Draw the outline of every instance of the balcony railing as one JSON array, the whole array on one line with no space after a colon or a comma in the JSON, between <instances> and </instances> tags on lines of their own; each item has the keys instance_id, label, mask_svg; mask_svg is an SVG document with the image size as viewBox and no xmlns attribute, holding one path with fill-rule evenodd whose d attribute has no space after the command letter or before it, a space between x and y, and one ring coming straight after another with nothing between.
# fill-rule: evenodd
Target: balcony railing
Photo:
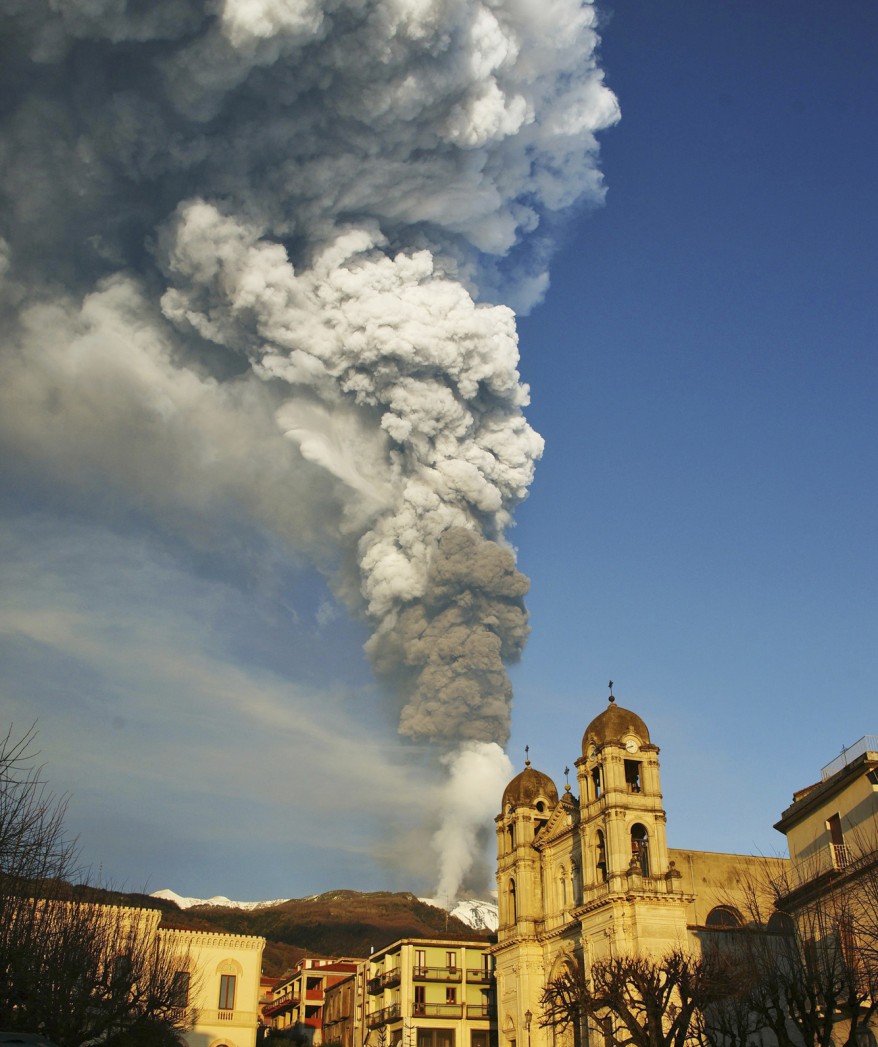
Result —
<instances>
[{"instance_id":1,"label":"balcony railing","mask_svg":"<svg viewBox=\"0 0 878 1047\"><path fill-rule=\"evenodd\" d=\"M850 862L850 853L848 847L843 843L831 843L831 847L833 863L836 869L844 869Z\"/></svg>"},{"instance_id":2,"label":"balcony railing","mask_svg":"<svg viewBox=\"0 0 878 1047\"><path fill-rule=\"evenodd\" d=\"M367 1014L366 1019L366 1026L371 1029L379 1027L396 1020L400 1019L400 1008L399 1004L392 1004L377 1011Z\"/></svg>"},{"instance_id":3,"label":"balcony railing","mask_svg":"<svg viewBox=\"0 0 878 1047\"><path fill-rule=\"evenodd\" d=\"M384 989L394 987L400 984L401 980L401 972L399 967L395 967L388 971L383 973L377 974L370 978L367 983L367 990L369 994L374 995L381 993Z\"/></svg>"},{"instance_id":4,"label":"balcony railing","mask_svg":"<svg viewBox=\"0 0 878 1047\"><path fill-rule=\"evenodd\" d=\"M856 741L849 747L843 750L841 754L823 768L821 774L821 780L825 781L859 756L867 752L878 751L878 735L866 735Z\"/></svg>"},{"instance_id":5,"label":"balcony railing","mask_svg":"<svg viewBox=\"0 0 878 1047\"><path fill-rule=\"evenodd\" d=\"M416 965L413 969L413 980L424 981L461 982L462 973L460 968L442 967L434 967L420 966Z\"/></svg>"},{"instance_id":6,"label":"balcony railing","mask_svg":"<svg viewBox=\"0 0 878 1047\"><path fill-rule=\"evenodd\" d=\"M299 1007L300 1001L300 997L292 995L287 995L278 999L274 1000L264 1008L264 1013L268 1016L276 1015L286 1009Z\"/></svg>"},{"instance_id":7,"label":"balcony railing","mask_svg":"<svg viewBox=\"0 0 878 1047\"><path fill-rule=\"evenodd\" d=\"M495 979L495 974L493 970L487 970L483 968L478 968L474 969L467 969L467 981L473 983L481 983L486 984L491 982Z\"/></svg>"},{"instance_id":8,"label":"balcony railing","mask_svg":"<svg viewBox=\"0 0 878 1047\"><path fill-rule=\"evenodd\" d=\"M497 1012L496 1005L492 1004L468 1004L466 1010L466 1017L469 1019L492 1019L496 1017Z\"/></svg>"},{"instance_id":9,"label":"balcony railing","mask_svg":"<svg viewBox=\"0 0 878 1047\"><path fill-rule=\"evenodd\" d=\"M428 1003L414 1002L412 1010L412 1017L435 1017L457 1019L462 1017L463 1009L461 1004L437 1003Z\"/></svg>"},{"instance_id":10,"label":"balcony railing","mask_svg":"<svg viewBox=\"0 0 878 1047\"><path fill-rule=\"evenodd\" d=\"M198 1013L198 1022L205 1024L233 1024L237 1027L256 1027L258 1017L256 1012L222 1009L201 1009Z\"/></svg>"}]
</instances>

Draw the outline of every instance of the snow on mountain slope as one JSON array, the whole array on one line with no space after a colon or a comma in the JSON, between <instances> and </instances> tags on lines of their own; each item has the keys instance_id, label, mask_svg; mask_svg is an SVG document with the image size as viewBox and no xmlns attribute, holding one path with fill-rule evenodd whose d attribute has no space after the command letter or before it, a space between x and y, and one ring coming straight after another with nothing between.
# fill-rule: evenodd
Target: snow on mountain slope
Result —
<instances>
[{"instance_id":1,"label":"snow on mountain slope","mask_svg":"<svg viewBox=\"0 0 878 1047\"><path fill-rule=\"evenodd\" d=\"M243 902L231 900L224 896L216 896L206 899L180 896L170 889L163 889L152 893L151 897L172 901L182 909L187 909L194 906L211 906L237 908L245 910L251 910L280 904L288 899L279 899L264 901Z\"/></svg>"},{"instance_id":2,"label":"snow on mountain slope","mask_svg":"<svg viewBox=\"0 0 878 1047\"><path fill-rule=\"evenodd\" d=\"M458 900L450 906L437 898L420 898L419 900L434 907L447 910L464 923L476 930L496 930L498 923L498 911L496 902L473 899ZM252 910L280 904L288 899L246 902L231 900L224 896L216 896L206 899L182 896L169 889L163 889L152 893L152 897L175 902L182 910L195 906L214 906Z\"/></svg>"},{"instance_id":3,"label":"snow on mountain slope","mask_svg":"<svg viewBox=\"0 0 878 1047\"><path fill-rule=\"evenodd\" d=\"M498 924L498 908L495 902L485 900L469 899L457 900L449 906L439 899L433 898L420 898L421 901L439 908L448 909L449 913L476 930L483 930L496 931Z\"/></svg>"}]
</instances>

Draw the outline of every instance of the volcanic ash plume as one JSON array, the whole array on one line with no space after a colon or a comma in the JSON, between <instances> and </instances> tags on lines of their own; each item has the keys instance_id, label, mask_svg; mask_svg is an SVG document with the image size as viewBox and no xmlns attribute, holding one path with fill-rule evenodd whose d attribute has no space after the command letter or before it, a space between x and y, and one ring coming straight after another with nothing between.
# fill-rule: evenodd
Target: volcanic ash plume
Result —
<instances>
[{"instance_id":1,"label":"volcanic ash plume","mask_svg":"<svg viewBox=\"0 0 878 1047\"><path fill-rule=\"evenodd\" d=\"M277 536L328 574L338 593L373 625L368 653L400 703L402 735L435 741L466 768L461 742L504 743L508 733L510 689L503 665L520 653L527 631L522 599L528 587L503 539L515 505L525 496L543 443L522 417L529 395L519 376L514 312L500 301L530 304L543 292L551 213L602 195L594 134L619 116L595 60L594 11L578 0L499 4L467 0L156 0L147 6L114 0L11 0L0 15L4 51L0 124L0 304L4 317L0 426L8 464L37 473L94 513L128 504L193 545L248 522Z\"/></svg>"}]
</instances>

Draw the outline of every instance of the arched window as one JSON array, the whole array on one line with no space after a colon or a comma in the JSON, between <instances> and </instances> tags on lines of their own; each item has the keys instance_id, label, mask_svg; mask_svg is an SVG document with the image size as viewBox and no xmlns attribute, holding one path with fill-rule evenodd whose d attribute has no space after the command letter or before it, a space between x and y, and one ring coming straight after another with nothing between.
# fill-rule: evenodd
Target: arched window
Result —
<instances>
[{"instance_id":1,"label":"arched window","mask_svg":"<svg viewBox=\"0 0 878 1047\"><path fill-rule=\"evenodd\" d=\"M607 879L607 860L604 836L602 830L598 829L596 834L595 847L595 862L596 878L598 882L605 882Z\"/></svg>"},{"instance_id":2,"label":"arched window","mask_svg":"<svg viewBox=\"0 0 878 1047\"><path fill-rule=\"evenodd\" d=\"M516 886L515 881L511 879L508 886L507 893L507 910L509 922L513 924L517 922Z\"/></svg>"},{"instance_id":3,"label":"arched window","mask_svg":"<svg viewBox=\"0 0 878 1047\"><path fill-rule=\"evenodd\" d=\"M731 906L725 905L720 905L715 907L708 913L705 924L707 927L718 928L739 928L743 926L743 921L738 911Z\"/></svg>"},{"instance_id":4,"label":"arched window","mask_svg":"<svg viewBox=\"0 0 878 1047\"><path fill-rule=\"evenodd\" d=\"M566 908L567 904L567 890L566 871L563 865L560 870L559 879L559 892L560 906L562 910Z\"/></svg>"},{"instance_id":5,"label":"arched window","mask_svg":"<svg viewBox=\"0 0 878 1047\"><path fill-rule=\"evenodd\" d=\"M647 878L650 874L649 859L648 836L647 830L643 825L638 823L631 827L631 843L632 857L637 859L642 875Z\"/></svg>"},{"instance_id":6,"label":"arched window","mask_svg":"<svg viewBox=\"0 0 878 1047\"><path fill-rule=\"evenodd\" d=\"M795 926L790 914L777 910L771 914L767 924L767 929L770 933L790 935L794 933Z\"/></svg>"},{"instance_id":7,"label":"arched window","mask_svg":"<svg viewBox=\"0 0 878 1047\"><path fill-rule=\"evenodd\" d=\"M508 847L510 851L514 849L515 844L514 835L514 824L509 824L507 828Z\"/></svg>"},{"instance_id":8,"label":"arched window","mask_svg":"<svg viewBox=\"0 0 878 1047\"><path fill-rule=\"evenodd\" d=\"M573 904L579 904L581 901L581 884L578 865L574 861L571 864L571 886L572 896L571 900Z\"/></svg>"},{"instance_id":9,"label":"arched window","mask_svg":"<svg viewBox=\"0 0 878 1047\"><path fill-rule=\"evenodd\" d=\"M593 795L595 800L599 799L601 795L601 769L599 765L594 767L592 771Z\"/></svg>"}]
</instances>

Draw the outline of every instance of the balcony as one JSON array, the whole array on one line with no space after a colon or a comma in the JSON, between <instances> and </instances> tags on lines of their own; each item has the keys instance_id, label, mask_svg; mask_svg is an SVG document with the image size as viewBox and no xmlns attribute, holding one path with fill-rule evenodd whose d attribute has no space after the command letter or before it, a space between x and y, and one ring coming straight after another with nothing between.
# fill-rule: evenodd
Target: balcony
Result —
<instances>
[{"instance_id":1,"label":"balcony","mask_svg":"<svg viewBox=\"0 0 878 1047\"><path fill-rule=\"evenodd\" d=\"M399 1004L393 1004L379 1010L366 1015L366 1026L370 1029L377 1028L394 1021L400 1019L400 1008Z\"/></svg>"},{"instance_id":2,"label":"balcony","mask_svg":"<svg viewBox=\"0 0 878 1047\"><path fill-rule=\"evenodd\" d=\"M256 1012L222 1009L203 1009L198 1012L198 1022L206 1024L214 1024L233 1025L238 1028L256 1027L258 1017Z\"/></svg>"},{"instance_id":3,"label":"balcony","mask_svg":"<svg viewBox=\"0 0 878 1047\"><path fill-rule=\"evenodd\" d=\"M492 1004L468 1004L466 1010L466 1017L469 1019L495 1019L497 1012L496 1005Z\"/></svg>"},{"instance_id":4,"label":"balcony","mask_svg":"<svg viewBox=\"0 0 878 1047\"><path fill-rule=\"evenodd\" d=\"M382 976L376 976L369 979L367 983L367 992L371 995L375 995L379 994L383 991Z\"/></svg>"},{"instance_id":5,"label":"balcony","mask_svg":"<svg viewBox=\"0 0 878 1047\"><path fill-rule=\"evenodd\" d=\"M298 1007L300 1003L300 999L298 995L288 994L273 1001L264 1008L264 1013L268 1016L274 1016L288 1009L293 1009Z\"/></svg>"},{"instance_id":6,"label":"balcony","mask_svg":"<svg viewBox=\"0 0 878 1047\"><path fill-rule=\"evenodd\" d=\"M430 1003L414 1002L412 1009L412 1017L432 1017L458 1019L462 1017L463 1009L462 1004L436 1003Z\"/></svg>"},{"instance_id":7,"label":"balcony","mask_svg":"<svg viewBox=\"0 0 878 1047\"><path fill-rule=\"evenodd\" d=\"M461 968L414 966L413 971L413 980L420 981L460 982L462 977Z\"/></svg>"},{"instance_id":8,"label":"balcony","mask_svg":"<svg viewBox=\"0 0 878 1047\"><path fill-rule=\"evenodd\" d=\"M381 986L384 988L391 988L399 985L401 981L401 972L399 967L396 967L383 974L380 978Z\"/></svg>"},{"instance_id":9,"label":"balcony","mask_svg":"<svg viewBox=\"0 0 878 1047\"><path fill-rule=\"evenodd\" d=\"M467 969L467 982L474 983L488 984L494 981L495 975L494 970L487 970L483 968L477 968L475 969Z\"/></svg>"}]
</instances>

